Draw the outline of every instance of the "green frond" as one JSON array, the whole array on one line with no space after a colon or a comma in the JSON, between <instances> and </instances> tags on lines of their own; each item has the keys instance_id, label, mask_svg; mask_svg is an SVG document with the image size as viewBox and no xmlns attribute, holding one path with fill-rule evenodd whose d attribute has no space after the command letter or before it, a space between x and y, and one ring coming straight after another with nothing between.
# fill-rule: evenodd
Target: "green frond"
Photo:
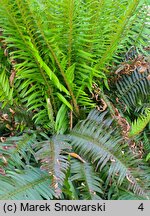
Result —
<instances>
[{"instance_id":1,"label":"green frond","mask_svg":"<svg viewBox=\"0 0 150 216\"><path fill-rule=\"evenodd\" d=\"M146 126L150 121L150 109L146 109L145 112L145 114L142 114L132 123L130 132L129 133L129 137L132 137L137 135L141 132L143 131Z\"/></svg>"},{"instance_id":2,"label":"green frond","mask_svg":"<svg viewBox=\"0 0 150 216\"><path fill-rule=\"evenodd\" d=\"M45 111L46 110L44 118L42 118L46 120L48 115L50 117L50 121L54 122L54 116L49 114L49 107L52 114L54 108L55 110L54 99L52 92L54 87L58 88L58 90L63 91L67 94L69 94L68 90L61 84L55 73L51 70L51 66L46 64L48 63L43 59L43 54L40 53L41 49L39 46L39 42L36 41L37 37L37 31L35 22L32 18L32 14L28 5L23 2L19 0L10 5L8 1L3 2L3 10L7 16L5 20L8 24L4 31L4 38L6 42L11 48L10 56L17 61L15 67L17 73L15 81L15 86L16 87L23 104L24 102L29 109L30 110L36 110L36 118L38 119L43 113L40 109L44 107ZM49 102L50 106L47 106L47 102L46 98L49 98ZM16 12L20 12L20 16L16 16ZM9 33L11 36L7 37ZM20 62L17 60L20 59Z\"/></svg>"},{"instance_id":3,"label":"green frond","mask_svg":"<svg viewBox=\"0 0 150 216\"><path fill-rule=\"evenodd\" d=\"M149 197L144 197L140 195L136 194L121 186L122 187L118 187L115 181L112 181L112 183L109 188L107 193L108 195L107 199L110 200L143 200L141 199L147 200L148 198Z\"/></svg>"},{"instance_id":4,"label":"green frond","mask_svg":"<svg viewBox=\"0 0 150 216\"><path fill-rule=\"evenodd\" d=\"M55 126L55 130L56 130L58 134L64 134L68 129L69 124L68 123L68 107L64 104L63 103L58 111L56 118Z\"/></svg>"},{"instance_id":5,"label":"green frond","mask_svg":"<svg viewBox=\"0 0 150 216\"><path fill-rule=\"evenodd\" d=\"M117 198L117 200L149 200L145 198L142 197L144 196L139 196L127 191L123 191Z\"/></svg>"},{"instance_id":6,"label":"green frond","mask_svg":"<svg viewBox=\"0 0 150 216\"><path fill-rule=\"evenodd\" d=\"M146 67L144 72L138 67L129 75L121 75L117 82L117 100L129 111L136 111L135 115L142 113L132 125L129 136L134 138L134 143L140 141L144 145L145 155L141 160L131 150L129 145L131 140L124 136L115 119L115 106L108 99L105 89L114 91L109 86L109 76L110 70L121 62L130 58L128 50L133 46L136 50L133 55L141 53L147 56L147 49L149 38L149 0L100 0L58 0L0 0L0 105L2 105L2 113L0 111L0 136L9 136L5 142L5 137L1 137L0 150L0 164L1 168L0 183L0 199L50 199L54 197L58 199L68 198L73 199L127 199L139 197L148 198L149 194L148 190L150 179L148 163L145 159L149 157L149 125L146 127L150 119L149 111L150 103L150 73L148 56L146 62ZM102 99L107 106L102 113L96 110L88 111L102 103ZM97 83L99 88L98 98L93 97L93 83ZM3 108L8 103L7 109L12 108L8 120L3 118L5 110ZM26 125L21 129L21 122ZM144 133L139 134L143 129ZM4 133L8 129L9 133Z\"/></svg>"},{"instance_id":7,"label":"green frond","mask_svg":"<svg viewBox=\"0 0 150 216\"><path fill-rule=\"evenodd\" d=\"M0 67L0 71L1 69L0 74L0 102L4 103L3 104L2 107L4 107L7 103L12 104L12 101L13 89L14 88L10 87L9 79L6 73L6 69L4 67L4 69Z\"/></svg>"},{"instance_id":8,"label":"green frond","mask_svg":"<svg viewBox=\"0 0 150 216\"><path fill-rule=\"evenodd\" d=\"M149 101L150 93L150 82L147 78L150 72L149 70L147 70L143 73L141 73L139 72L139 68L138 68L134 70L134 72L130 75L122 75L121 79L118 80L116 84L117 90L117 96L121 102L122 101L128 108L133 109L135 109L137 106L142 104L145 102Z\"/></svg>"},{"instance_id":9,"label":"green frond","mask_svg":"<svg viewBox=\"0 0 150 216\"><path fill-rule=\"evenodd\" d=\"M52 185L50 185L54 188L56 196L56 197L60 197L62 192L61 189L62 188L65 177L65 173L66 173L68 168L69 168L68 156L66 153L66 152L69 148L69 151L71 147L67 142L65 136L61 135L56 135L58 136L53 136L53 137L46 141L40 142L36 144L36 148L40 149L36 152L36 159L41 161L42 164L41 169L43 169L47 170L49 174L52 178Z\"/></svg>"},{"instance_id":10,"label":"green frond","mask_svg":"<svg viewBox=\"0 0 150 216\"><path fill-rule=\"evenodd\" d=\"M0 200L39 200L48 199L46 200L52 199L54 194L53 190L49 187L51 181L49 175L45 172L41 171L40 169L29 166L24 169L26 170L22 170L8 171L7 172L5 176L0 175L0 186L1 184L0 193Z\"/></svg>"},{"instance_id":11,"label":"green frond","mask_svg":"<svg viewBox=\"0 0 150 216\"><path fill-rule=\"evenodd\" d=\"M43 38L46 45L49 51L49 55L52 56L52 61L55 61L56 66L59 70L60 75L63 77L64 82L67 87L67 89L61 84L59 84L61 88L59 90L64 92L69 95L69 94L71 95L75 110L76 113L80 112L78 110L77 102L74 95L69 79L67 79L65 72L61 64L61 61L60 56L59 57L56 53L58 52L61 57L61 58L64 57L60 54L63 52L58 49L60 48L56 46L54 40L55 35L51 34L53 35L50 34L51 38L46 33L44 30L49 28L47 25L46 27L43 21L42 23L42 17L39 18L37 15L37 13L33 12L32 15L36 23L40 33L41 33L42 38ZM59 81L56 76L56 75L52 73L53 76L55 76L54 79L55 77L54 81L58 81L54 83L56 84L60 82ZM57 6L59 6L59 8L57 8L58 12L59 12L60 4L55 4L55 8ZM45 7L48 7L49 3L47 2L49 1L45 2ZM70 63L69 62L69 67L71 66L71 62L68 60ZM63 10L63 6L65 6L65 4L63 4L61 9ZM44 19L46 14L47 15L48 14L44 12ZM30 1L28 1L29 6L30 5ZM70 4L67 4L67 8L69 6ZM68 52L70 53L70 48L69 48ZM72 57L70 57L70 55L69 53L69 59ZM50 7L52 6L50 2ZM67 2L69 3L71 1ZM71 43L70 41L69 43ZM68 88L68 92L67 90ZM60 29L59 30L60 32Z\"/></svg>"},{"instance_id":12,"label":"green frond","mask_svg":"<svg viewBox=\"0 0 150 216\"><path fill-rule=\"evenodd\" d=\"M150 134L146 133L146 131L144 131L143 136L143 143L145 151L149 153L150 151Z\"/></svg>"},{"instance_id":13,"label":"green frond","mask_svg":"<svg viewBox=\"0 0 150 216\"><path fill-rule=\"evenodd\" d=\"M117 59L115 52L120 49L121 44L129 40L138 41L142 38L141 33L144 28L139 28L139 25L144 25L147 12L146 8L143 20L139 23L135 17L143 17L144 9L138 10L141 6L141 1L137 0L131 1L124 0L115 2L108 0L103 1L91 0L87 2L76 0L75 1L69 0L58 1L52 0L48 1L24 0L26 1L16 0L2 0L1 5L0 14L2 18L0 21L0 25L3 30L3 37L9 50L9 55L16 60L15 71L16 69L16 76L14 82L14 87L23 104L30 110L34 112L34 120L38 123L44 121L40 124L48 125L49 120L52 125L53 131L58 128L55 124L57 113L63 103L79 115L79 107L93 108L95 104L89 97L89 93L94 79L99 79L100 83L104 83L108 89L106 72L108 72L107 67L113 59ZM143 5L142 8L147 4L142 0ZM135 32L137 37L133 37ZM136 32L137 28L140 32Z\"/></svg>"},{"instance_id":14,"label":"green frond","mask_svg":"<svg viewBox=\"0 0 150 216\"><path fill-rule=\"evenodd\" d=\"M126 29L132 26L128 23L130 23L130 19L132 19L132 17L133 13L137 14L137 8L140 2L140 1L136 0L138 1L124 1L124 3L121 2L115 6L115 2L111 4L113 4L114 8L116 7L116 10L115 15L119 15L119 17L115 17L113 18L114 22L112 26L110 26L110 31L115 30L114 34L111 34L111 37L105 40L105 42L108 41L109 43L109 44L106 49L98 63L97 62L96 68L98 68L98 66L102 66L107 63L108 63L110 59L112 59L113 56L115 51L116 51L120 44L122 40L122 35L124 34L128 35L126 33ZM119 11L117 10L117 6L119 7ZM117 13L123 11L124 13ZM129 39L129 36L125 37ZM126 6L126 8L125 12L124 10ZM116 18L116 23L115 21ZM133 39L134 41L134 38Z\"/></svg>"},{"instance_id":15,"label":"green frond","mask_svg":"<svg viewBox=\"0 0 150 216\"><path fill-rule=\"evenodd\" d=\"M75 185L80 192L78 193L83 195L82 196L80 199L85 199L83 200L91 199L89 200L101 199L100 195L103 194L102 187L102 181L98 175L95 171L92 165L87 162L83 163L79 161L75 160L71 160L71 171L72 175L70 178L70 179Z\"/></svg>"},{"instance_id":16,"label":"green frond","mask_svg":"<svg viewBox=\"0 0 150 216\"><path fill-rule=\"evenodd\" d=\"M77 153L83 157L83 159L88 161L95 165L97 170L102 170L106 166L110 167L108 169L107 184L111 179L116 177L118 185L121 185L126 179L128 184L135 193L140 194L144 194L144 189L142 183L136 180L136 175L141 172L135 167L134 173L130 168L136 165L136 160L134 159L134 155L128 152L124 152L125 146L121 137L120 133L113 122L112 118L107 117L107 111L102 113L95 110L90 112L90 113L86 120L79 122L71 132L70 137L73 147Z\"/></svg>"},{"instance_id":17,"label":"green frond","mask_svg":"<svg viewBox=\"0 0 150 216\"><path fill-rule=\"evenodd\" d=\"M21 169L25 167L27 165L29 165L31 160L34 161L34 158L35 154L33 150L33 144L36 140L36 138L35 134L30 135L26 134L22 135L24 136L12 137L8 137L5 142L1 143L0 152L0 154L4 156L6 159L7 167L6 165L5 167L3 162L2 165L6 170L12 168L12 169L16 168Z\"/></svg>"},{"instance_id":18,"label":"green frond","mask_svg":"<svg viewBox=\"0 0 150 216\"><path fill-rule=\"evenodd\" d=\"M149 11L149 2L146 0L141 0L143 1L139 1L139 4L135 12L134 11L134 16L131 17L126 24L125 32L124 32L122 36L122 40L118 47L118 50L116 51L114 57L115 55L114 61L118 62L123 61L121 57L120 59L120 53L125 55L126 52L133 46L137 48L138 48L138 52L144 53L146 56L147 54L142 47L147 46L149 38L149 18L150 20ZM124 36L127 35L128 35L128 37Z\"/></svg>"}]
</instances>

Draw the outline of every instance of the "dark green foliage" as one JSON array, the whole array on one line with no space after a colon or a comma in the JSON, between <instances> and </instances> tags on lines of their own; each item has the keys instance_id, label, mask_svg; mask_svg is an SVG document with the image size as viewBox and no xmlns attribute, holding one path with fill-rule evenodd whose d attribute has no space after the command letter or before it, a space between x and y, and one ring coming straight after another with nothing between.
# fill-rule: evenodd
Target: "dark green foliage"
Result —
<instances>
[{"instance_id":1,"label":"dark green foliage","mask_svg":"<svg viewBox=\"0 0 150 216\"><path fill-rule=\"evenodd\" d=\"M109 115L108 111L101 113L98 111L92 110L86 119L78 123L68 136L55 136L50 139L45 135L45 140L41 142L38 142L39 136L31 135L25 135L21 138L11 138L10 140L15 142L15 146L9 145L9 140L3 144L1 151L3 163L7 161L7 165L4 172L3 181L7 180L8 174L12 168L12 163L18 170L18 172L25 172L26 164L33 164L39 166L35 159L40 160L42 170L44 169L48 171L51 182L50 184L53 189L53 195L58 198L68 197L72 199L76 198L81 199L104 199L106 191L111 189L111 194L115 193L116 188L117 187L119 197L120 185L123 190L127 189L135 194L139 195L147 199L148 195L147 191L149 186L144 174L143 169L149 169L139 160L138 160L125 143L125 139L121 138L120 129L116 127L113 118ZM22 174L17 174L17 179L22 178ZM16 192L16 198L20 196L19 192ZM65 188L69 188L65 196ZM113 188L111 182L117 186Z\"/></svg>"},{"instance_id":2,"label":"dark green foliage","mask_svg":"<svg viewBox=\"0 0 150 216\"><path fill-rule=\"evenodd\" d=\"M150 100L149 61L146 55L146 68L142 74L140 66L135 68L127 74L118 74L117 90L115 95L108 78L119 65L132 64L139 54L148 55L147 49L149 37L148 33L149 27L148 0L138 0L130 1L124 0L118 1L106 0L59 0L1 0L0 13L0 117L0 199L112 199L150 199L149 191L150 187L149 158L150 147L149 138L149 113L145 114L150 106ZM125 108L124 112L120 107L121 103ZM114 98L114 94L118 99L118 104Z\"/></svg>"},{"instance_id":3,"label":"dark green foliage","mask_svg":"<svg viewBox=\"0 0 150 216\"><path fill-rule=\"evenodd\" d=\"M55 195L56 197L60 197L61 193L61 189L64 183L65 175L67 171L68 167L69 169L68 155L64 155L63 152L65 153L65 150L68 150L70 147L68 143L65 141L66 137L62 135L58 136L55 137L55 136L50 139L49 140L38 143L37 142L36 148L39 148L39 150L37 151L35 156L37 160L40 160L42 164L41 169L47 170L53 180L52 183L52 187L54 187L55 191Z\"/></svg>"},{"instance_id":4,"label":"dark green foliage","mask_svg":"<svg viewBox=\"0 0 150 216\"><path fill-rule=\"evenodd\" d=\"M71 133L72 144L76 151L77 152L92 163L95 164L96 170L102 170L104 166L109 164L108 169L108 176L106 182L109 183L110 179L114 179L114 177L117 179L117 185L121 185L124 179L127 178L129 182L128 182L133 189L135 193L139 193L139 194L143 193L143 189L139 185L134 174L137 172L139 176L139 170L135 171L136 164L136 160L134 160L134 155L130 154L129 149L127 150L123 140L120 135L118 130L113 123L112 119L106 118L106 112L101 114L97 111L92 111L89 115L86 120L81 123L77 124ZM130 172L130 167L134 167L134 173ZM127 155L124 152L128 151ZM115 177L117 174L119 178ZM138 163L137 166L138 168Z\"/></svg>"},{"instance_id":5,"label":"dark green foliage","mask_svg":"<svg viewBox=\"0 0 150 216\"><path fill-rule=\"evenodd\" d=\"M150 80L147 79L148 75L150 75L150 70L146 70L144 73L140 73L138 67L130 76L128 75L122 75L121 79L116 83L117 88L118 92L117 96L119 99L119 100L123 101L126 106L133 110L135 110L139 106L149 101L150 97ZM150 107L150 104L149 105Z\"/></svg>"},{"instance_id":6,"label":"dark green foliage","mask_svg":"<svg viewBox=\"0 0 150 216\"><path fill-rule=\"evenodd\" d=\"M0 176L0 183L1 187L0 196L0 200L10 200L8 199L17 200L35 200L52 199L54 194L53 190L49 188L50 180L49 176L46 172L42 172L41 170L33 168L34 167L27 167L23 170L9 171L7 172L7 176ZM47 187L48 188L50 189L48 191Z\"/></svg>"},{"instance_id":7,"label":"dark green foliage","mask_svg":"<svg viewBox=\"0 0 150 216\"><path fill-rule=\"evenodd\" d=\"M102 185L102 181L98 174L99 173L96 173L93 167L90 163L84 162L86 163L81 163L80 161L74 160L75 161L71 161L71 172L72 176L70 177L70 181L73 183L75 188L77 187L78 191L81 191L79 192L78 193L78 199L93 200L97 199L101 199L102 193L103 195Z\"/></svg>"}]
</instances>

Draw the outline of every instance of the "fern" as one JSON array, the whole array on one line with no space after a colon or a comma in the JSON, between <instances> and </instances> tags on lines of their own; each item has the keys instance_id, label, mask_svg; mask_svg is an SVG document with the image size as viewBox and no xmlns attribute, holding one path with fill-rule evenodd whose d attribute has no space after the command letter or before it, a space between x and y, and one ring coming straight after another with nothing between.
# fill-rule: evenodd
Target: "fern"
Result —
<instances>
[{"instance_id":1,"label":"fern","mask_svg":"<svg viewBox=\"0 0 150 216\"><path fill-rule=\"evenodd\" d=\"M144 51L143 47L146 46L147 46L149 39L149 18L150 20L149 11L149 2L144 0L143 2L143 0L139 2L138 9L139 13L135 13L133 17L128 21L125 34L129 35L126 37L125 38L123 34L123 38L120 44L118 49L115 54L115 59L116 63L119 63L123 61L127 51L132 47L136 47L137 49L137 53L143 53L146 55L148 55L148 53ZM134 36L134 40L133 38Z\"/></svg>"},{"instance_id":2,"label":"fern","mask_svg":"<svg viewBox=\"0 0 150 216\"><path fill-rule=\"evenodd\" d=\"M46 172L41 171L37 168L30 167L26 167L25 170L16 170L16 172L12 171L7 171L7 172L6 176L4 176L0 175L0 182L1 186L0 195L0 200L43 200L43 198L48 200L53 198L54 193L52 189L49 188L50 180L49 176Z\"/></svg>"},{"instance_id":3,"label":"fern","mask_svg":"<svg viewBox=\"0 0 150 216\"><path fill-rule=\"evenodd\" d=\"M44 133L38 134L31 131L30 135L26 134L22 136L18 137L7 138L7 140L1 145L0 152L2 156L1 164L4 172L6 173L13 169L17 169L21 172L25 171L27 165L33 164L38 167L38 161L41 162L40 170L46 170L51 181L50 186L54 189L53 193L57 198L61 196L61 192L64 181L69 165L68 156L65 152L70 150L70 145L66 141L66 137L58 135L57 137L48 138ZM40 142L42 136L43 140L44 135L44 140ZM29 171L32 172L32 169ZM34 169L33 174L34 176Z\"/></svg>"},{"instance_id":4,"label":"fern","mask_svg":"<svg viewBox=\"0 0 150 216\"><path fill-rule=\"evenodd\" d=\"M72 175L70 179L75 185L75 187L78 187L78 189L82 195L79 196L81 196L80 199L85 199L83 200L91 199L89 200L101 199L100 194L103 194L102 188L102 181L98 175L98 173L96 174L91 164L87 163L83 163L79 161L71 161L71 171Z\"/></svg>"},{"instance_id":5,"label":"fern","mask_svg":"<svg viewBox=\"0 0 150 216\"><path fill-rule=\"evenodd\" d=\"M141 132L143 131L146 126L150 121L150 109L146 109L148 110L145 110L145 114L146 115L142 114L136 119L138 120L136 120L132 123L131 130L129 133L129 137L132 137L137 135Z\"/></svg>"},{"instance_id":6,"label":"fern","mask_svg":"<svg viewBox=\"0 0 150 216\"><path fill-rule=\"evenodd\" d=\"M140 194L144 193L144 189L140 182L137 183L136 176L139 171L134 168L136 171L132 172L129 166L133 167L136 163L133 156L128 151L127 155L121 153L125 147L122 143L123 141L120 136L118 130L113 126L112 119L106 117L106 112L101 114L97 111L92 111L87 118L87 119L77 124L73 130L70 135L72 142L72 144L75 149L75 151L82 155L83 159L87 160L96 166L97 170L102 170L105 166L109 166L108 170L108 174L106 182L109 183L110 179L114 178L118 173L117 184L121 185L126 178L128 183L135 193Z\"/></svg>"},{"instance_id":7,"label":"fern","mask_svg":"<svg viewBox=\"0 0 150 216\"><path fill-rule=\"evenodd\" d=\"M10 87L10 85L8 77L6 73L5 67L4 69L2 68L0 68L2 70L0 74L0 100L3 104L2 107L6 106L7 103L12 104L13 100L12 102L13 88Z\"/></svg>"},{"instance_id":8,"label":"fern","mask_svg":"<svg viewBox=\"0 0 150 216\"><path fill-rule=\"evenodd\" d=\"M148 167L132 153L128 145L128 141L124 138L114 119L115 107L111 104L103 91L100 91L99 98L103 100L110 111L100 112L96 110L91 111L86 119L82 121L91 108L95 108L97 104L91 97L93 83L98 82L99 86L105 91L104 85L108 90L108 75L112 61L118 64L122 59L122 54L126 53L130 46L136 46L138 51L144 52L143 47L148 41L148 27L147 23L149 18L147 7L149 1L143 0L120 1L102 0L90 0L86 1L78 0L64 0L60 1L52 0L1 0L0 15L0 25L3 30L2 39L8 50L8 61L14 61L15 76L11 88L9 73L10 68L1 64L0 79L0 102L11 104L15 107L24 107L31 116L35 123L24 131L23 136L6 138L1 138L2 142L0 148L0 161L1 169L0 182L2 186L0 190L0 199L62 199L66 198L75 199L104 199L140 197L148 198L149 180ZM150 90L149 78L149 68L143 73L139 73L139 67L130 76L124 75L117 83L117 97L130 109L135 110L136 106L146 104L139 109L142 110L147 103L149 107ZM142 115L133 126L139 124L135 133L143 130L148 121L149 115ZM4 59L1 51L0 58ZM32 131L33 127L37 131Z\"/></svg>"},{"instance_id":9,"label":"fern","mask_svg":"<svg viewBox=\"0 0 150 216\"><path fill-rule=\"evenodd\" d=\"M138 68L130 75L122 75L122 77L116 84L117 89L118 91L117 96L121 102L122 101L130 109L134 109L139 106L137 105L143 104L143 103L148 101L150 96L150 82L147 78L149 74L149 70L147 70L143 73L141 73L137 70L139 70Z\"/></svg>"},{"instance_id":10,"label":"fern","mask_svg":"<svg viewBox=\"0 0 150 216\"><path fill-rule=\"evenodd\" d=\"M52 133L57 130L61 133L69 122L69 117L65 118L65 124L63 123L64 116L60 114L65 104L65 113L72 109L74 114L79 117L79 107L87 107L88 111L96 105L89 96L94 78L97 79L108 87L106 72L108 72L108 67L113 59L117 59L116 52L124 41L131 40L136 43L138 37L140 41L142 29L137 33L137 27L144 24L148 14L143 9L139 10L139 7L145 7L147 2L142 0L143 6L141 6L141 0L131 1L124 0L115 2L109 0L103 1L91 0L86 3L80 0L68 0L58 1L52 0L48 1L24 0L26 1L16 0L2 0L0 12L1 19L0 24L3 30L3 38L7 45L9 52L9 56L16 61L15 67L16 75L14 81L14 98L17 91L17 96L21 104L25 105L29 110L34 111L34 119L36 123L52 129ZM135 17L141 17L144 16L139 25L139 20L133 18ZM62 124L58 125L58 118ZM137 36L135 39L134 34L135 32Z\"/></svg>"},{"instance_id":11,"label":"fern","mask_svg":"<svg viewBox=\"0 0 150 216\"><path fill-rule=\"evenodd\" d=\"M66 149L69 149L69 145L68 144L65 140L65 137L61 136L57 135L59 136L53 137L47 141L44 141L40 143L37 143L36 148L40 148L36 153L36 159L41 161L42 164L41 169L46 169L52 178L52 185L50 185L54 188L56 197L60 197L62 192L61 190L64 182L65 177L65 173L66 173L68 168L69 168L68 156L63 154L63 150L65 152Z\"/></svg>"},{"instance_id":12,"label":"fern","mask_svg":"<svg viewBox=\"0 0 150 216\"><path fill-rule=\"evenodd\" d=\"M35 153L33 150L33 144L36 140L36 138L35 134L30 135L26 134L22 135L24 136L13 137L7 138L5 142L3 143L1 143L0 151L1 155L3 155L6 161L6 167L4 162L2 162L2 166L6 171L10 169L16 169L14 168L21 169L25 168L26 165L30 165L31 159L33 163L37 162L34 160Z\"/></svg>"},{"instance_id":13,"label":"fern","mask_svg":"<svg viewBox=\"0 0 150 216\"><path fill-rule=\"evenodd\" d=\"M37 190L40 189L42 182L44 183L43 187L50 187L50 190L54 197L63 199L68 194L69 198L88 199L106 199L105 190L111 188L111 182L115 183L118 190L118 196L119 196L121 188L131 191L135 194L148 198L147 189L147 183L143 169L146 169L139 160L137 160L133 154L125 144L116 123L107 111L101 113L97 110L93 110L86 119L79 122L68 135L58 135L50 137L43 133L38 134L31 131L31 135L26 135L17 138L13 137L8 139L2 143L0 150L1 156L1 166L5 175L1 177L3 182L7 181L10 186L12 185L7 179L9 173L12 174L10 179L13 183L13 176L18 179L18 183L20 183L24 177L23 186L26 188L21 187L22 192L24 189L24 194L28 194L31 187L34 187L32 191L40 199L39 195L37 195ZM31 167L31 163L39 167L36 176L40 175L41 179L41 170L47 170L47 178L49 186L41 180L39 179L38 184L35 179L34 179L26 184L26 178L23 174L34 176L35 172L32 168L29 173L27 170L27 165ZM14 189L8 187L8 193L6 193L8 199L18 199L23 198L19 193L21 191L14 186ZM1 188L2 198L3 198L5 192ZM65 187L69 188L68 193L65 193ZM9 171L15 168L15 172ZM17 175L17 169L21 173ZM11 192L16 190L16 194ZM37 189L33 186L37 185ZM37 199L34 195L33 199Z\"/></svg>"}]
</instances>

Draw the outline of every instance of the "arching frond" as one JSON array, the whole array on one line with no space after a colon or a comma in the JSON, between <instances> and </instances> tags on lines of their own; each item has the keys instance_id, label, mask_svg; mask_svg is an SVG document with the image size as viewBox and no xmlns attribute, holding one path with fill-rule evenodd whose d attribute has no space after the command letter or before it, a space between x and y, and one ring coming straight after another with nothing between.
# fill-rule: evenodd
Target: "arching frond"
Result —
<instances>
[{"instance_id":1,"label":"arching frond","mask_svg":"<svg viewBox=\"0 0 150 216\"><path fill-rule=\"evenodd\" d=\"M61 118L62 125L55 125L56 118L58 123L57 113L61 109L62 105L65 105L79 116L79 107L90 109L96 105L89 96L93 80L98 79L100 83L104 83L108 89L107 77L108 67L111 61L118 58L116 51L120 52L121 48L128 41L132 41L135 45L140 40L144 40L141 34L144 30L146 35L146 27L145 22L147 15L146 1L135 0L131 1L124 0L115 2L108 0L103 1L93 0L88 1L74 0L65 0L61 1L49 0L42 0L38 1L34 0L27 0L23 1L19 0L1 0L0 17L1 15L0 25L3 30L3 40L5 41L8 51L8 57L15 61L14 69L16 74L14 78L14 98L17 91L17 96L22 104L26 105L29 110L33 111L35 123L49 126L51 125L52 131L58 130L62 132L63 124L63 118Z\"/></svg>"},{"instance_id":2,"label":"arching frond","mask_svg":"<svg viewBox=\"0 0 150 216\"><path fill-rule=\"evenodd\" d=\"M48 199L46 200L52 199L54 194L53 190L49 187L51 181L49 175L45 172L44 172L37 168L30 167L26 167L26 169L25 170L7 171L6 175L4 176L0 175L0 183L1 187L0 192L0 200L39 200Z\"/></svg>"},{"instance_id":3,"label":"arching frond","mask_svg":"<svg viewBox=\"0 0 150 216\"><path fill-rule=\"evenodd\" d=\"M71 148L65 139L66 139L63 135L59 135L51 138L49 140L38 143L37 142L36 148L40 148L36 153L36 159L41 161L42 164L41 169L46 169L51 177L52 177L52 187L54 188L56 197L60 197L62 192L61 189L63 185L65 177L65 175L69 166L68 156L65 151L66 151Z\"/></svg>"},{"instance_id":4,"label":"arching frond","mask_svg":"<svg viewBox=\"0 0 150 216\"><path fill-rule=\"evenodd\" d=\"M143 1L140 1L138 6L137 13L134 13L134 16L130 19L128 20L125 33L124 34L124 35L128 35L128 37L122 37L122 40L119 46L117 52L116 50L115 55L114 62L115 60L117 64L118 63L128 59L131 57L128 52L132 47L136 47L137 49L137 54L139 53L143 53L146 55L148 55L148 51L147 53L143 48L149 44L149 22L150 18L149 11L149 1L141 0Z\"/></svg>"},{"instance_id":5,"label":"arching frond","mask_svg":"<svg viewBox=\"0 0 150 216\"><path fill-rule=\"evenodd\" d=\"M20 112L26 111L32 115L24 115L23 119L31 117L34 124L25 131L19 130L19 137L14 137L13 131L17 130L17 108L13 113L9 126L0 112L0 124L2 121L2 131L5 121L10 133L5 135L0 130L0 138L1 142L0 149L0 185L0 199L50 199L54 197L58 199L68 198L95 199L138 197L149 198L149 168L142 164L147 160L139 160L129 147L130 141L127 135L129 124L120 114L118 110L108 99L105 95L105 86L109 91L108 81L109 71L113 69L113 65L117 65L124 59L129 61L131 57L140 52L147 54L146 48L149 34L149 6L147 0L100 0L17 0L0 0L0 53L0 105L11 104L16 108L21 107ZM127 108L138 112L150 106L150 75L148 57L145 63L137 61L138 65L130 70L117 81L117 96L118 102L123 103ZM149 114L143 115L132 126L130 135L136 135L145 127L149 120ZM149 151L147 127L144 134L139 134L139 140L146 133L143 143L148 155ZM98 109L102 105L103 112L92 110L89 115L85 117L91 108L95 108L100 103ZM93 85L96 81L98 88L94 90L93 98ZM126 135L123 127L127 123ZM7 139L1 135L12 136ZM130 53L133 47L134 52ZM32 132L33 128L37 130ZM121 57L126 53L125 57Z\"/></svg>"},{"instance_id":6,"label":"arching frond","mask_svg":"<svg viewBox=\"0 0 150 216\"><path fill-rule=\"evenodd\" d=\"M136 175L140 175L140 169L134 167L134 172L129 168L131 167L136 166L136 160L134 160L134 156L128 152L129 153L125 153L123 142L120 135L111 118L107 117L107 111L102 113L95 110L90 113L86 120L82 121L78 123L70 134L70 139L71 137L72 144L75 149L75 151L79 153L82 157L89 161L96 166L98 170L102 170L107 164L108 168L107 184L113 177L117 178L118 185L121 185L125 179L126 179L131 188L135 193L139 194L143 194L144 192L142 181L137 181ZM138 163L137 166L138 167Z\"/></svg>"}]
</instances>

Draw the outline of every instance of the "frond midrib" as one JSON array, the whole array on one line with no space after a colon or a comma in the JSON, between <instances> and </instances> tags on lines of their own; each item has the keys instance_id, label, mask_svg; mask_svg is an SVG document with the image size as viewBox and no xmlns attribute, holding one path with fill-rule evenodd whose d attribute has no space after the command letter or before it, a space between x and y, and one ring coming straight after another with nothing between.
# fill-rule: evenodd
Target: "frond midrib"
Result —
<instances>
[{"instance_id":1,"label":"frond midrib","mask_svg":"<svg viewBox=\"0 0 150 216\"><path fill-rule=\"evenodd\" d=\"M116 158L116 160L122 164L123 164L121 160L117 158L113 153L112 155L112 152L101 143L97 141L95 140L97 139L93 139L90 135L89 137L86 133L86 136L82 134L82 135L76 132L71 132L71 136L72 135L87 141L87 142L91 141L90 142L95 144L96 146L101 147L104 151L109 153L109 156L110 154L115 161ZM127 169L128 169L125 165L124 163L124 167Z\"/></svg>"},{"instance_id":2,"label":"frond midrib","mask_svg":"<svg viewBox=\"0 0 150 216\"><path fill-rule=\"evenodd\" d=\"M32 189L36 186L44 182L50 178L48 175L46 175L33 181L26 184L21 185L20 184L18 189L16 188L15 187L14 191L12 191L4 195L0 196L0 200L5 200L13 198L14 196L18 194L26 191L32 188Z\"/></svg>"},{"instance_id":3,"label":"frond midrib","mask_svg":"<svg viewBox=\"0 0 150 216\"><path fill-rule=\"evenodd\" d=\"M102 148L105 152L109 153L109 155L111 155L113 160L117 161L117 163L121 164L121 165L124 169L126 173L126 176L132 176L132 181L133 179L134 183L143 194L144 194L144 187L143 189L136 180L136 179L130 171L130 167L127 166L127 163L124 163L127 161L122 161L120 156L120 158L117 158L115 154L114 154L108 149L104 147L104 145L92 138L86 134L86 136L82 134L82 135L75 132L71 132L71 135L76 136L81 139L86 140L88 142L94 143L97 146Z\"/></svg>"},{"instance_id":4,"label":"frond midrib","mask_svg":"<svg viewBox=\"0 0 150 216\"><path fill-rule=\"evenodd\" d=\"M139 79L134 81L135 80L131 80L133 81L131 85L131 82L130 85L125 88L122 88L121 91L121 93L119 90L120 94L119 97L122 98L126 95L127 95L128 92L132 92L130 91L134 88L137 89L135 87L140 83L146 79L146 78L144 75L143 77L139 77ZM120 84L121 86L122 87L121 83L121 81L118 85L120 89ZM138 89L138 92L141 92L139 90L141 89Z\"/></svg>"}]
</instances>

